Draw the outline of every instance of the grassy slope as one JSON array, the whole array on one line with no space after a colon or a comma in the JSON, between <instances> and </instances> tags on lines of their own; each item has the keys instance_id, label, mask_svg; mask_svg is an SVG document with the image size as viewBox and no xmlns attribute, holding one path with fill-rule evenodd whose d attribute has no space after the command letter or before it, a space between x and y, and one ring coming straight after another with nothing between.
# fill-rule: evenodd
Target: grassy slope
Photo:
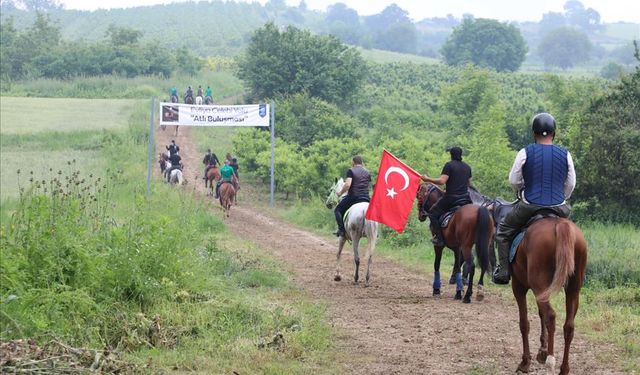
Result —
<instances>
[{"instance_id":1,"label":"grassy slope","mask_svg":"<svg viewBox=\"0 0 640 375\"><path fill-rule=\"evenodd\" d=\"M146 145L143 140L131 144L137 134L145 134L148 104L134 101L120 117L131 126L125 131L121 123L113 129L113 138L121 140L96 150L74 150L101 136L101 131L71 131L61 136L63 142L52 142L53 152L47 152L40 134L50 134L47 129L11 138L20 145L3 145L2 177L22 163L29 165L39 164L45 169L63 164L64 174L80 169L82 177L87 175L85 168L103 171L110 162L123 169L123 176L108 199L114 210L115 228L105 233L136 233L135 252L104 245L109 251L92 254L92 244L69 245L86 253L81 259L91 265L82 269L99 273L88 278L99 284L108 276L110 283L129 285L127 278L140 278L141 287L150 288L145 294L147 300L143 311L137 312L137 304L107 298L109 305L102 307L89 286L81 291L66 287L61 295L53 284L50 291L31 290L29 285L20 285L18 289L2 289L2 301L10 294L16 294L18 299L8 304L0 304L1 339L23 337L11 327L17 325L22 333L45 340L52 335L79 346L100 346L100 341L120 337L118 346L125 351L128 361L142 365L150 363L152 372L172 369L200 373L253 373L276 374L336 373L334 353L331 348L331 329L325 324L324 307L307 301L305 296L291 286L280 265L247 242L228 235L219 219L211 217L205 205L179 190L160 184L153 186L153 195L147 200L142 196L144 179L138 178L146 173ZM143 348L144 333L135 328L136 322L147 322L157 315L162 319L163 335L162 344L154 348ZM183 257L178 263L160 264L146 252L168 243L180 250ZM282 351L262 349L258 345L269 343L276 332L282 332L288 345ZM7 213L17 206L12 199L2 204L2 235L9 233L4 226L12 224ZM4 246L5 256L0 268L15 267L21 257L9 258L17 249ZM111 256L110 251L121 252L128 260L116 263L121 271L114 271L115 264L102 264L100 260ZM69 122L86 112L90 102L83 106L75 106L68 112ZM47 99L27 99L35 104L31 108L46 108ZM162 259L173 259L173 247L164 245ZM145 223L136 229L136 215L145 216ZM12 277L27 271L20 268L11 268ZM79 300L81 307L90 311L90 316L76 309ZM77 160L71 167L64 163L70 156ZM22 177L28 186L29 172L23 172ZM13 277L11 285L27 278ZM31 299L38 301L38 310L29 303ZM51 267L56 261L48 258L46 266ZM44 115L32 110L29 114L39 117ZM168 215L166 207L173 207L173 215ZM98 271L106 265L108 272ZM100 327L100 319L108 319ZM37 297L44 292L48 298ZM3 319L9 315L11 324ZM184 226L184 230L170 231ZM153 239L145 238L152 233Z\"/></svg>"}]
</instances>

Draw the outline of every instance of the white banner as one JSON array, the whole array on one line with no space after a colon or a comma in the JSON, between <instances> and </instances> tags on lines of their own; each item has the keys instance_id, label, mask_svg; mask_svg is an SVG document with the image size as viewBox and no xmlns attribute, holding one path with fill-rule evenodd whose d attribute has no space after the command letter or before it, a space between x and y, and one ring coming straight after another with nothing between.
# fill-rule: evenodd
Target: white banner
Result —
<instances>
[{"instance_id":1,"label":"white banner","mask_svg":"<svg viewBox=\"0 0 640 375\"><path fill-rule=\"evenodd\" d=\"M268 127L270 118L270 106L267 104L243 105L193 105L176 103L160 102L160 125L214 126L261 126Z\"/></svg>"}]
</instances>

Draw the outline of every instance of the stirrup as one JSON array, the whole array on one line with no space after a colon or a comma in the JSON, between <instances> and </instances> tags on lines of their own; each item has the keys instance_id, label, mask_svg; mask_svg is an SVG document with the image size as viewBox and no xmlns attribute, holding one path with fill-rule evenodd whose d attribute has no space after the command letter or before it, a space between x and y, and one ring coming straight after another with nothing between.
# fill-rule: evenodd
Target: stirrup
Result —
<instances>
[{"instance_id":1,"label":"stirrup","mask_svg":"<svg viewBox=\"0 0 640 375\"><path fill-rule=\"evenodd\" d=\"M501 267L498 265L492 275L492 279L493 283L501 285L505 285L509 283L510 279L510 274L507 269L507 273L501 272Z\"/></svg>"},{"instance_id":2,"label":"stirrup","mask_svg":"<svg viewBox=\"0 0 640 375\"><path fill-rule=\"evenodd\" d=\"M345 231L340 229L337 230L337 231L332 234L336 235L338 237L343 237L345 235Z\"/></svg>"}]
</instances>

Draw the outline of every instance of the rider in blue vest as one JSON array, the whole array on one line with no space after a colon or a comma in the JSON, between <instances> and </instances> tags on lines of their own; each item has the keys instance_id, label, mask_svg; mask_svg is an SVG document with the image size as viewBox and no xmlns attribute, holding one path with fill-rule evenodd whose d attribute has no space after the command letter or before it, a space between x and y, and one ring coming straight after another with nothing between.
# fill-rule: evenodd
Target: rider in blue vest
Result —
<instances>
[{"instance_id":1,"label":"rider in blue vest","mask_svg":"<svg viewBox=\"0 0 640 375\"><path fill-rule=\"evenodd\" d=\"M514 237L529 220L540 210L550 211L560 217L567 218L570 213L570 208L566 201L572 194L576 181L575 169L571 155L566 149L553 144L556 128L556 121L549 113L540 113L533 118L532 125L535 141L518 152L509 175L509 180L514 189L519 192L519 199L512 209L499 224L496 235L500 263L493 275L493 282L499 284L508 284L510 278L509 269L509 247Z\"/></svg>"}]
</instances>

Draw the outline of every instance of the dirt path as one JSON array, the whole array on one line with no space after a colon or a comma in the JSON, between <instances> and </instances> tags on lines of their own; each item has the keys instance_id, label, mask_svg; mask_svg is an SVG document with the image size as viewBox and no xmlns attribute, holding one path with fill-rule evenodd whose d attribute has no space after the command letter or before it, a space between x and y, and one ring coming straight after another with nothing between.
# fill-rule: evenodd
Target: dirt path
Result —
<instances>
[{"instance_id":1,"label":"dirt path","mask_svg":"<svg viewBox=\"0 0 640 375\"><path fill-rule=\"evenodd\" d=\"M493 286L490 282L483 301L465 305L452 299L454 292L453 286L445 285L442 298L431 298L432 275L410 271L394 262L375 255L372 271L372 287L351 284L353 268L351 252L344 254L342 266L343 282L333 282L337 239L328 236L320 237L274 218L262 211L251 207L251 202L242 202L232 208L231 218L227 219L228 229L242 238L249 239L281 260L294 275L294 282L307 292L310 298L327 304L330 322L339 334L335 340L344 360L342 366L344 374L513 374L520 360L521 345L516 304L512 299L504 300L491 292ZM572 347L571 367L573 374L622 374L613 363L604 363L595 356L603 352L611 353L611 348L595 345L581 336L579 326ZM190 136L190 129L184 126L176 138L185 164L185 175L198 193L204 194L201 158ZM537 311L529 310L531 326L530 339L533 357L538 349L539 326ZM563 321L558 320L556 326L556 374L561 364L563 343L561 336ZM156 132L158 149L163 149L173 137L173 129ZM531 374L545 374L544 367L533 360ZM612 353L606 358L617 358Z\"/></svg>"}]
</instances>

